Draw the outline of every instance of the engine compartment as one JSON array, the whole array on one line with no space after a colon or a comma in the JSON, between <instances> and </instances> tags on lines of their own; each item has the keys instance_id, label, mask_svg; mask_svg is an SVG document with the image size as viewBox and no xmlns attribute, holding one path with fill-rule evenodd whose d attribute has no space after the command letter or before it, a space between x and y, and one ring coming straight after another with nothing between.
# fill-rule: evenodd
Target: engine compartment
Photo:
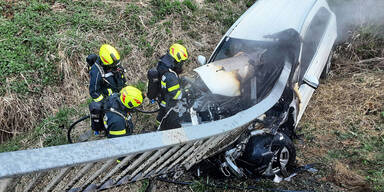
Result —
<instances>
[{"instance_id":1,"label":"engine compartment","mask_svg":"<svg viewBox=\"0 0 384 192\"><path fill-rule=\"evenodd\" d=\"M222 151L218 152L216 156L207 160L219 170L222 175L229 176L246 177L252 175L258 175L271 176L277 174L288 176L287 168L295 162L295 149L291 139L295 136L296 119L300 104L300 98L295 90L299 68L297 64L299 41L298 34L289 30L270 36L277 39L270 42L253 42L239 46L229 45L224 53L220 52L215 56L219 59L195 69L196 74L191 77L182 77L182 85L184 89L183 98L176 107L183 127L216 121L232 116L257 104L267 97L276 83L283 69L288 65L292 66L288 80L278 102L261 116L255 118L254 122L262 126L250 125L246 132Z\"/></svg>"}]
</instances>

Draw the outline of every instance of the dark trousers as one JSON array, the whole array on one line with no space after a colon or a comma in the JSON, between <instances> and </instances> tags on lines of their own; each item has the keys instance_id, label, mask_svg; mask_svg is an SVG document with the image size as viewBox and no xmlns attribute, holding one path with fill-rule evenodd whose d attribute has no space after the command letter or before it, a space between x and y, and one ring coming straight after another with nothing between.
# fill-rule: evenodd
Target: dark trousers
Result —
<instances>
[{"instance_id":1,"label":"dark trousers","mask_svg":"<svg viewBox=\"0 0 384 192\"><path fill-rule=\"evenodd\" d=\"M160 121L160 130L167 130L181 127L180 123L180 119L177 112L173 111L173 110L169 112L167 110L165 107L160 106L160 109L156 119L159 123Z\"/></svg>"}]
</instances>

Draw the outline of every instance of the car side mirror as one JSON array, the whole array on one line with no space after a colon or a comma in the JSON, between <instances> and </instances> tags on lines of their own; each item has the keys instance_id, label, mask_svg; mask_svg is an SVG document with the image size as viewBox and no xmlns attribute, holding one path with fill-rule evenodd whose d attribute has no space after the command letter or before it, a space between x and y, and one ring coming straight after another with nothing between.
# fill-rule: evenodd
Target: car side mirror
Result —
<instances>
[{"instance_id":1,"label":"car side mirror","mask_svg":"<svg viewBox=\"0 0 384 192\"><path fill-rule=\"evenodd\" d=\"M304 83L305 83L309 86L314 89L317 89L319 85L319 81L316 77L312 76L304 76L304 80L303 78Z\"/></svg>"},{"instance_id":2,"label":"car side mirror","mask_svg":"<svg viewBox=\"0 0 384 192\"><path fill-rule=\"evenodd\" d=\"M206 57L201 55L200 54L197 58L199 64L201 65L205 65L206 63Z\"/></svg>"}]
</instances>

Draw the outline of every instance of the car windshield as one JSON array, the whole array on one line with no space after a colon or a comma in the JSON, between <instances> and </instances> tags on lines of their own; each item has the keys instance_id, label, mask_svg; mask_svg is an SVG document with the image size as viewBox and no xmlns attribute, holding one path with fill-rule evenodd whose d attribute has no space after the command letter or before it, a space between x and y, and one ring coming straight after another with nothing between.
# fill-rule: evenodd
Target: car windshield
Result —
<instances>
[{"instance_id":1,"label":"car windshield","mask_svg":"<svg viewBox=\"0 0 384 192\"><path fill-rule=\"evenodd\" d=\"M224 67L225 70L229 70L236 71L240 77L240 89L241 97L250 104L253 105L259 102L268 95L280 75L284 65L284 54L282 54L281 48L277 41L256 41L241 39L227 37L219 47L215 54L210 61L213 65ZM245 68L248 70L246 75L240 74Z\"/></svg>"},{"instance_id":2,"label":"car windshield","mask_svg":"<svg viewBox=\"0 0 384 192\"><path fill-rule=\"evenodd\" d=\"M251 53L256 51L261 48L268 49L276 44L276 42L272 41L255 41L251 40L234 38L226 37L225 39L219 47L217 51L215 53L210 61L211 62L231 57L235 56L236 54L240 52Z\"/></svg>"}]
</instances>

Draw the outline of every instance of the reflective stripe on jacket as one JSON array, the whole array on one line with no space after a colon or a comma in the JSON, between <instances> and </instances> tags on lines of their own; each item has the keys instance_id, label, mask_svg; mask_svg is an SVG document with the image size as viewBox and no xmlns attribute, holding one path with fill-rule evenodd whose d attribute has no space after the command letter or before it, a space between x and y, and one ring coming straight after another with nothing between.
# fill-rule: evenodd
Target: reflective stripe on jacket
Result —
<instances>
[{"instance_id":1,"label":"reflective stripe on jacket","mask_svg":"<svg viewBox=\"0 0 384 192\"><path fill-rule=\"evenodd\" d=\"M118 72L110 72L104 73L104 70L99 63L101 62L99 58L98 58L94 64L93 64L89 73L90 75L90 79L89 92L91 97L97 102L102 101L105 97L109 96L114 92L119 92L125 85L126 79L125 79L123 71Z\"/></svg>"},{"instance_id":2,"label":"reflective stripe on jacket","mask_svg":"<svg viewBox=\"0 0 384 192\"><path fill-rule=\"evenodd\" d=\"M104 105L105 107L106 112L104 118L104 125L107 131L107 137L111 138L129 135L131 134L133 127L133 125L131 121L131 117L125 107L120 101L120 99L119 94L114 93L114 94L107 99Z\"/></svg>"},{"instance_id":3,"label":"reflective stripe on jacket","mask_svg":"<svg viewBox=\"0 0 384 192\"><path fill-rule=\"evenodd\" d=\"M166 108L172 107L176 104L177 100L181 100L182 94L178 76L174 71L170 70L162 75L161 82L161 91L162 99L161 104L165 104Z\"/></svg>"}]
</instances>

